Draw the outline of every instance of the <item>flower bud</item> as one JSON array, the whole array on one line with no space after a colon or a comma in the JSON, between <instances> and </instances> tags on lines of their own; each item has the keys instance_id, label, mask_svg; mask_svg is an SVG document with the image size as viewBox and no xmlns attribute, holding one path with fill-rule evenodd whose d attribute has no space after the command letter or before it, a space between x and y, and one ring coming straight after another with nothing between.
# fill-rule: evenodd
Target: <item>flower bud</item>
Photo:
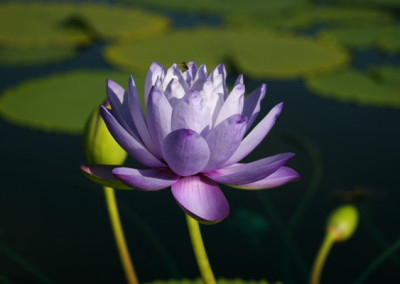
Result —
<instances>
[{"instance_id":1,"label":"flower bud","mask_svg":"<svg viewBox=\"0 0 400 284\"><path fill-rule=\"evenodd\" d=\"M100 108L97 108L91 115L88 120L85 127L84 134L84 151L85 157L89 165L103 164L104 165L121 165L126 160L127 154L119 145L114 139L108 130L102 117L101 117L99 112ZM110 109L109 101L106 101L103 105Z\"/></svg>"},{"instance_id":2,"label":"flower bud","mask_svg":"<svg viewBox=\"0 0 400 284\"><path fill-rule=\"evenodd\" d=\"M355 206L351 205L346 205L340 207L333 212L330 216L328 220L327 229L328 234L332 234L336 242L340 241L344 241L350 238L354 232L358 224L359 214Z\"/></svg>"}]
</instances>

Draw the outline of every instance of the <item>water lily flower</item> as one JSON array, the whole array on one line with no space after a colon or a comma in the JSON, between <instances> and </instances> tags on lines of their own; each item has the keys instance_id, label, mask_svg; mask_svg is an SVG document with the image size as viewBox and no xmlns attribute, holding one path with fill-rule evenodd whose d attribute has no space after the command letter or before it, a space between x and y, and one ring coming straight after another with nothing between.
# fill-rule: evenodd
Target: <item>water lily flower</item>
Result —
<instances>
[{"instance_id":1,"label":"water lily flower","mask_svg":"<svg viewBox=\"0 0 400 284\"><path fill-rule=\"evenodd\" d=\"M109 165L81 166L82 171L90 178L103 185L118 188L131 188L147 191L153 191L171 187L172 194L180 207L189 215L200 222L208 224L216 223L226 218L229 214L229 204L217 183L243 189L265 189L279 186L299 178L298 172L283 165L295 154L283 153L248 163L239 162L256 148L272 128L282 109L282 103L275 106L255 127L251 128L260 110L260 103L267 91L264 83L245 98L245 87L242 74L238 78L229 94L226 85L226 71L223 64L218 65L208 75L205 64L199 67L193 62L189 62L183 71L175 63L167 70L155 61L150 67L145 82L144 95L146 115L143 110L134 80L131 75L127 93L120 85L109 79L107 83L107 91L111 109L101 106L101 114L112 136L126 152L144 167L115 166Z\"/></svg>"}]
</instances>

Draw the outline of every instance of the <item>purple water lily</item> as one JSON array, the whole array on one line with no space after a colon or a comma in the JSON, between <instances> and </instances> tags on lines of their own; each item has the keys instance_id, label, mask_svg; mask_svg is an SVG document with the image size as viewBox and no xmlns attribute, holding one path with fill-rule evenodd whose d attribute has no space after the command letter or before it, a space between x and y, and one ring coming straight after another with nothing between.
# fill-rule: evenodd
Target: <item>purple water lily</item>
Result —
<instances>
[{"instance_id":1,"label":"purple water lily","mask_svg":"<svg viewBox=\"0 0 400 284\"><path fill-rule=\"evenodd\" d=\"M242 74L238 77L230 94L225 84L226 72L223 64L217 65L208 76L205 64L199 67L193 62L188 63L183 72L175 63L167 70L155 61L150 67L146 78L144 94L146 114L144 114L134 80L130 77L127 92L115 82L108 80L107 89L111 110L101 106L101 114L110 132L114 138L126 152L145 167L137 168L121 166L99 165L81 167L85 174L98 183L115 188L133 188L141 190L150 191L171 187L173 195L180 207L190 216L203 223L217 223L229 215L229 204L217 183L222 183L236 188L249 189L265 189L279 186L299 178L298 172L283 165L295 154L285 153L262 159L249 163L238 163L245 157L263 140L273 126L282 109L282 103L277 105L250 131L252 125L260 110L260 102L265 97L266 87L265 83L244 98L245 88Z\"/></svg>"}]
</instances>

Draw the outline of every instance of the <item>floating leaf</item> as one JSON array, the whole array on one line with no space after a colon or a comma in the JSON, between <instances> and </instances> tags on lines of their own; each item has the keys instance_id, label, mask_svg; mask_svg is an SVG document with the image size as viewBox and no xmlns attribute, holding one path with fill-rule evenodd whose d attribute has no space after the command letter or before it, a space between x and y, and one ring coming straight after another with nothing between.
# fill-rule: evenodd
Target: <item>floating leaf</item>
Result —
<instances>
[{"instance_id":1,"label":"floating leaf","mask_svg":"<svg viewBox=\"0 0 400 284\"><path fill-rule=\"evenodd\" d=\"M119 0L122 2L142 3L153 7L188 13L223 13L242 12L263 11L267 13L273 13L297 6L305 4L306 0L249 0L245 1L239 0L193 0L189 1L185 0L167 0L169 1L161 0Z\"/></svg>"},{"instance_id":2,"label":"floating leaf","mask_svg":"<svg viewBox=\"0 0 400 284\"><path fill-rule=\"evenodd\" d=\"M52 46L60 46L64 47L82 45L88 44L93 38L116 39L122 40L131 39L141 39L157 35L167 29L169 22L166 18L150 13L124 6L95 3L83 3L79 4L71 3L6 3L0 5L0 45L7 46L33 46L37 47Z\"/></svg>"},{"instance_id":3,"label":"floating leaf","mask_svg":"<svg viewBox=\"0 0 400 284\"><path fill-rule=\"evenodd\" d=\"M8 120L16 124L46 131L50 131L71 134L76 134L81 133L88 117L95 107L101 104L106 97L106 79L110 78L119 83L126 89L129 76L128 73L113 71L96 71L84 70L73 72L54 75L25 82L4 92L0 98L0 114ZM144 76L134 76L138 86L140 94L143 94Z\"/></svg>"},{"instance_id":4,"label":"floating leaf","mask_svg":"<svg viewBox=\"0 0 400 284\"><path fill-rule=\"evenodd\" d=\"M243 72L253 77L294 78L305 75L337 68L347 63L349 54L336 46L324 45L306 37L277 34L267 30L255 30L243 32L235 32L213 29L196 29L194 30L180 30L143 42L128 44L116 44L108 47L104 54L106 59L113 64L124 69L146 71L152 61L157 61L165 66L169 66L173 63L193 60L200 64L204 63L210 68L229 59Z\"/></svg>"},{"instance_id":5,"label":"floating leaf","mask_svg":"<svg viewBox=\"0 0 400 284\"><path fill-rule=\"evenodd\" d=\"M4 46L33 46L37 47L50 46L73 46L86 44L91 41L88 36L83 32L75 29L63 28L62 23L67 17L72 14L76 6L73 4L65 3L61 4L51 3L11 3L5 3L0 5L0 44Z\"/></svg>"},{"instance_id":6,"label":"floating leaf","mask_svg":"<svg viewBox=\"0 0 400 284\"><path fill-rule=\"evenodd\" d=\"M360 26L382 24L393 22L394 19L390 13L379 11L375 9L347 8L312 6L308 6L300 9L295 9L282 15L283 14L274 14L267 17L263 14L259 12L253 13L238 13L234 15L230 14L224 15L224 19L228 26L253 27L266 27L284 29L300 29L310 27L314 25L321 24L329 26Z\"/></svg>"},{"instance_id":7,"label":"floating leaf","mask_svg":"<svg viewBox=\"0 0 400 284\"><path fill-rule=\"evenodd\" d=\"M392 67L383 67L385 68L374 69L374 73L368 75L355 70L346 70L338 73L310 78L307 79L306 84L311 91L320 96L345 102L368 105L396 108L400 108L400 92L398 80L400 73L400 69Z\"/></svg>"},{"instance_id":8,"label":"floating leaf","mask_svg":"<svg viewBox=\"0 0 400 284\"><path fill-rule=\"evenodd\" d=\"M351 3L352 6L356 6L355 5L364 7L368 6L372 7L376 7L395 8L400 8L400 1L396 0L352 0ZM343 4L348 5L350 1L346 0L335 0L334 2L338 3L339 4Z\"/></svg>"},{"instance_id":9,"label":"floating leaf","mask_svg":"<svg viewBox=\"0 0 400 284\"><path fill-rule=\"evenodd\" d=\"M71 58L75 55L75 49L71 48L58 48L45 47L41 48L0 48L0 65L34 65L43 63L56 62L64 60Z\"/></svg>"},{"instance_id":10,"label":"floating leaf","mask_svg":"<svg viewBox=\"0 0 400 284\"><path fill-rule=\"evenodd\" d=\"M378 26L374 27L352 28L344 28L326 29L319 33L318 37L324 40L333 40L346 45L353 48L363 48L368 47L372 45L379 46L383 49L387 51L392 51L399 50L400 44L400 26Z\"/></svg>"},{"instance_id":11,"label":"floating leaf","mask_svg":"<svg viewBox=\"0 0 400 284\"><path fill-rule=\"evenodd\" d=\"M169 20L163 16L137 9L125 6L90 3L84 3L79 6L78 14L85 22L86 20L88 24L97 34L106 39L131 40L139 40L156 36L167 30L169 26Z\"/></svg>"}]
</instances>

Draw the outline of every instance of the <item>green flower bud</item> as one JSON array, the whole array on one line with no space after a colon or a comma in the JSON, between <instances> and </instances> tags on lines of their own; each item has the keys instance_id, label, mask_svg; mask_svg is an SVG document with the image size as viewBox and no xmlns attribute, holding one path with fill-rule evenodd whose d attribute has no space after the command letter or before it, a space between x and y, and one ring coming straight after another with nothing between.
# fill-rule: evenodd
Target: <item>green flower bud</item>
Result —
<instances>
[{"instance_id":1,"label":"green flower bud","mask_svg":"<svg viewBox=\"0 0 400 284\"><path fill-rule=\"evenodd\" d=\"M97 108L91 115L88 120L85 127L84 134L84 151L85 157L89 165L103 164L104 165L119 165L123 164L128 154L122 149L109 132L102 117L100 116L99 112L100 108ZM104 103L105 106L109 108L109 103Z\"/></svg>"},{"instance_id":2,"label":"green flower bud","mask_svg":"<svg viewBox=\"0 0 400 284\"><path fill-rule=\"evenodd\" d=\"M328 233L333 235L334 239L336 242L340 241L344 241L350 238L356 229L357 225L358 225L359 215L358 211L355 206L350 205L346 205L340 207L333 212L328 219L327 230Z\"/></svg>"}]
</instances>

